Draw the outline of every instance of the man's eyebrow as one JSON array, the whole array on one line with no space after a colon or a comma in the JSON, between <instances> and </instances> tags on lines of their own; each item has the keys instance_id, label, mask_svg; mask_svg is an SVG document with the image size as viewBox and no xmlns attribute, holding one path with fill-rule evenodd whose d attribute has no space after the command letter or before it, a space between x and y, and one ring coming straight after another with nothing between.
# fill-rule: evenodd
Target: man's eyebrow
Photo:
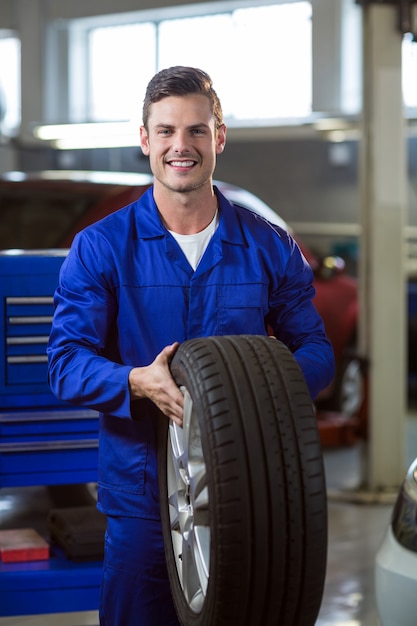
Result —
<instances>
[{"instance_id":1,"label":"man's eyebrow","mask_svg":"<svg viewBox=\"0 0 417 626\"><path fill-rule=\"evenodd\" d=\"M204 122L198 122L200 123L193 124L187 127L188 130L191 130L200 128L204 127L205 128L209 128L208 124ZM155 128L159 128L170 129L174 128L174 125L166 123L160 123L156 124Z\"/></svg>"},{"instance_id":2,"label":"man's eyebrow","mask_svg":"<svg viewBox=\"0 0 417 626\"><path fill-rule=\"evenodd\" d=\"M187 130L197 130L201 128L209 129L210 128L209 124L206 124L205 122L201 122L198 124L192 124L192 125L187 127Z\"/></svg>"},{"instance_id":3,"label":"man's eyebrow","mask_svg":"<svg viewBox=\"0 0 417 626\"><path fill-rule=\"evenodd\" d=\"M208 124L204 122L199 122L201 123L194 124L188 127L188 129L193 130L191 129L196 129L204 127L205 128L209 128L209 126Z\"/></svg>"}]
</instances>

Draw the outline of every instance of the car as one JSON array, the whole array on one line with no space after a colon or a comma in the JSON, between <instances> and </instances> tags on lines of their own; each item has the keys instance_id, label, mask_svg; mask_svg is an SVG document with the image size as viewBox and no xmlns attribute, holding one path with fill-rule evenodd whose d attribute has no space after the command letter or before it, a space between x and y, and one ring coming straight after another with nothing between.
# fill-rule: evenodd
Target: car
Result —
<instances>
[{"instance_id":1,"label":"car","mask_svg":"<svg viewBox=\"0 0 417 626\"><path fill-rule=\"evenodd\" d=\"M53 170L29 173L19 172L6 172L0 176L0 202L2 225L0 233L0 249L31 249L68 248L78 231L108 214L137 199L153 182L152 175L145 173L133 173ZM346 274L343 260L339 257L330 256L323 258L317 257L292 231L293 235L314 272L316 294L313 302L323 319L327 333L333 345L336 363L336 373L333 383L319 395L317 403L327 409L352 417L357 414L364 401L363 367L356 353L356 334L358 314L357 280ZM241 187L216 180L215 185L233 202L254 211L270 221L291 232L289 225L270 207L257 196Z\"/></svg>"},{"instance_id":2,"label":"car","mask_svg":"<svg viewBox=\"0 0 417 626\"><path fill-rule=\"evenodd\" d=\"M391 520L375 560L375 590L377 609L381 626L415 626L417 618L417 457L410 466L398 494L393 510Z\"/></svg>"}]
</instances>

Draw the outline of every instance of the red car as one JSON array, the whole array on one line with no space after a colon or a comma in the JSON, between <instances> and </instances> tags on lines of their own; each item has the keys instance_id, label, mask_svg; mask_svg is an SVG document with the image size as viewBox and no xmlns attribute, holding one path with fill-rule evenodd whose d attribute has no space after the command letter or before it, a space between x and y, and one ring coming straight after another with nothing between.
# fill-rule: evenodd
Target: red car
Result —
<instances>
[{"instance_id":1,"label":"red car","mask_svg":"<svg viewBox=\"0 0 417 626\"><path fill-rule=\"evenodd\" d=\"M69 247L74 236L79 230L119 208L137 199L153 182L150 174L80 171L45 171L34 173L10 172L0 176L0 204L2 227L0 231L0 249L40 249ZM314 272L316 293L315 304L324 321L327 333L334 347L336 363L336 375L332 385L319 396L318 403L331 410L342 412L346 415L356 415L363 403L363 377L361 363L355 352L358 311L358 298L356 281L344 273L344 262L338 257L318 258L293 234ZM232 201L252 210L288 230L289 226L267 205L253 194L239 187L215 181L220 190Z\"/></svg>"}]
</instances>

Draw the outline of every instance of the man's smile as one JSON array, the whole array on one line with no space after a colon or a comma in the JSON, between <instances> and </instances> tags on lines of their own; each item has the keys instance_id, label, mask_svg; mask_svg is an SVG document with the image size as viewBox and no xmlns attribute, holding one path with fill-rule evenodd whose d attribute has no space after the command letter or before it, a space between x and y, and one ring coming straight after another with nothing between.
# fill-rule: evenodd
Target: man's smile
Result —
<instances>
[{"instance_id":1,"label":"man's smile","mask_svg":"<svg viewBox=\"0 0 417 626\"><path fill-rule=\"evenodd\" d=\"M174 160L170 160L172 161L168 161L168 164L173 167L183 168L187 168L192 167L196 164L196 161L190 160L184 161Z\"/></svg>"}]
</instances>

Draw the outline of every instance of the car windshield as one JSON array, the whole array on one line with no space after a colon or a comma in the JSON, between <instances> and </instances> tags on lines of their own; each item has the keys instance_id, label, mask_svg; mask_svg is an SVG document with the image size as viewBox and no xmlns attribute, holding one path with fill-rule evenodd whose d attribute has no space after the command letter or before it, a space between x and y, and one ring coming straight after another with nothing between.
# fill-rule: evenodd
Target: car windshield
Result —
<instances>
[{"instance_id":1,"label":"car windshield","mask_svg":"<svg viewBox=\"0 0 417 626\"><path fill-rule=\"evenodd\" d=\"M96 203L98 199L97 195L74 194L67 189L61 190L26 188L0 188L0 214L1 218L0 241L0 249L20 248L18 249L51 248L58 247L79 217L87 211L89 207Z\"/></svg>"}]
</instances>

